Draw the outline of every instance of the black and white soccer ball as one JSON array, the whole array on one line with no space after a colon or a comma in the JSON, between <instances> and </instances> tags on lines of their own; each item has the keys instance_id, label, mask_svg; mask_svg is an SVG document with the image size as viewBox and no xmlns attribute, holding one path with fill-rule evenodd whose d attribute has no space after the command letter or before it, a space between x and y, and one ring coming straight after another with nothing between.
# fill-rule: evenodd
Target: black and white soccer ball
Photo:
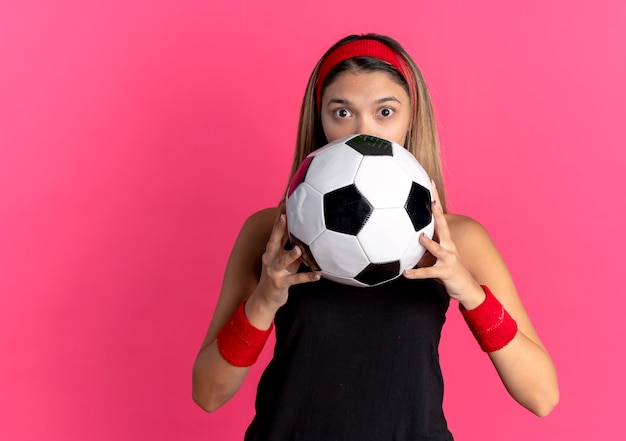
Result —
<instances>
[{"instance_id":1,"label":"black and white soccer ball","mask_svg":"<svg viewBox=\"0 0 626 441\"><path fill-rule=\"evenodd\" d=\"M307 156L293 177L287 193L286 208L289 238L292 244L301 247L303 263L326 278L344 284L366 287L375 286L397 278L405 269L414 267L426 251L418 241L422 232L432 239L434 231L434 222L431 210L431 182L429 176L413 155L397 143L369 135L351 135L328 144Z\"/></svg>"}]
</instances>

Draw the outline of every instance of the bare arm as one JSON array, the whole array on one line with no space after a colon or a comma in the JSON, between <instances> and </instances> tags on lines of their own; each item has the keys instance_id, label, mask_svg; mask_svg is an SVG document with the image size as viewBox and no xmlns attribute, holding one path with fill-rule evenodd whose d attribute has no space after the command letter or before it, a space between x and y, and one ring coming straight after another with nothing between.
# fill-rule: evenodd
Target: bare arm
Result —
<instances>
[{"instance_id":1,"label":"bare arm","mask_svg":"<svg viewBox=\"0 0 626 441\"><path fill-rule=\"evenodd\" d=\"M210 325L193 367L192 377L193 389L193 399L199 406L208 411L215 411L236 393L248 372L249 368L233 366L223 358L217 347L216 339L219 332L242 301L247 300L245 311L248 321L259 329L270 329L276 311L286 302L289 285L320 279L318 275L311 273L297 274L300 252L297 247L290 251L285 251L283 247L286 231L286 223L281 208L262 210L250 217L243 226L231 253L226 269L219 299Z\"/></svg>"},{"instance_id":2,"label":"bare arm","mask_svg":"<svg viewBox=\"0 0 626 441\"><path fill-rule=\"evenodd\" d=\"M466 217L450 215L444 215L439 206L435 204L433 211L439 243L424 237L420 239L437 261L431 266L410 271L406 276L412 278L437 278L443 283L450 296L460 302L467 309L472 309L481 304L486 296L479 285L487 285L518 324L518 332L511 342L501 349L488 354L491 360L510 395L518 402L536 415L543 416L549 414L558 402L559 393L556 370L548 353L539 338L523 306L506 265L485 229L478 223Z\"/></svg>"},{"instance_id":3,"label":"bare arm","mask_svg":"<svg viewBox=\"0 0 626 441\"><path fill-rule=\"evenodd\" d=\"M549 414L558 402L559 394L556 370L546 349L540 340L522 303L506 266L491 239L483 227L470 219L461 218L456 221L463 224L461 237L457 240L459 253L473 278L481 285L487 285L518 324L518 332L512 341L500 350L488 353L490 358L510 395L519 403L537 415L542 416ZM484 297L481 291L478 298Z\"/></svg>"}]
</instances>

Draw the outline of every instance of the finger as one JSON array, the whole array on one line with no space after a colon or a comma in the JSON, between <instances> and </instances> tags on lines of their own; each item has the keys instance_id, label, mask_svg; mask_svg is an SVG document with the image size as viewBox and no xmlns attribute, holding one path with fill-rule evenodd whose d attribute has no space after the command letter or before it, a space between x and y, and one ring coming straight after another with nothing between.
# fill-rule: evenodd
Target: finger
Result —
<instances>
[{"instance_id":1,"label":"finger","mask_svg":"<svg viewBox=\"0 0 626 441\"><path fill-rule=\"evenodd\" d=\"M438 278L439 274L438 268L434 266L430 266L430 267L407 269L403 272L403 276L409 279L434 279Z\"/></svg>"},{"instance_id":2,"label":"finger","mask_svg":"<svg viewBox=\"0 0 626 441\"><path fill-rule=\"evenodd\" d=\"M424 233L421 233L419 239L420 244L431 254L437 259L441 259L447 251L441 244L431 239Z\"/></svg>"},{"instance_id":3,"label":"finger","mask_svg":"<svg viewBox=\"0 0 626 441\"><path fill-rule=\"evenodd\" d=\"M432 209L433 215L441 221L442 218L447 227L444 214L443 209L440 203L440 197L435 182L431 179L431 187L433 195L432 200Z\"/></svg>"},{"instance_id":4,"label":"finger","mask_svg":"<svg viewBox=\"0 0 626 441\"><path fill-rule=\"evenodd\" d=\"M438 189L437 189L435 181L431 179L431 190L433 194L432 197L433 200L439 200L439 196Z\"/></svg>"},{"instance_id":5,"label":"finger","mask_svg":"<svg viewBox=\"0 0 626 441\"><path fill-rule=\"evenodd\" d=\"M446 218L440 203L436 198L432 203L432 213L434 218L435 224L435 231L440 243L442 244L446 244L451 242L451 237L449 229Z\"/></svg>"},{"instance_id":6,"label":"finger","mask_svg":"<svg viewBox=\"0 0 626 441\"><path fill-rule=\"evenodd\" d=\"M268 240L266 250L271 253L277 253L282 248L283 240L286 230L286 215L280 212L275 221L272 231Z\"/></svg>"},{"instance_id":7,"label":"finger","mask_svg":"<svg viewBox=\"0 0 626 441\"><path fill-rule=\"evenodd\" d=\"M319 273L313 272L302 272L304 273L299 273L289 276L289 284L292 285L297 284L308 283L320 280L321 276Z\"/></svg>"},{"instance_id":8,"label":"finger","mask_svg":"<svg viewBox=\"0 0 626 441\"><path fill-rule=\"evenodd\" d=\"M302 251L300 247L296 245L290 250L283 250L277 258L276 263L277 268L281 269L286 269L300 259L301 255L302 255Z\"/></svg>"},{"instance_id":9,"label":"finger","mask_svg":"<svg viewBox=\"0 0 626 441\"><path fill-rule=\"evenodd\" d=\"M431 187L432 195L431 206L431 210L433 217L435 221L435 236L440 239L438 232L439 227L444 223L445 223L447 227L447 223L445 220L445 215L442 221L442 216L439 215L443 213L443 211L439 202L440 198L436 184L433 179L431 181Z\"/></svg>"}]
</instances>

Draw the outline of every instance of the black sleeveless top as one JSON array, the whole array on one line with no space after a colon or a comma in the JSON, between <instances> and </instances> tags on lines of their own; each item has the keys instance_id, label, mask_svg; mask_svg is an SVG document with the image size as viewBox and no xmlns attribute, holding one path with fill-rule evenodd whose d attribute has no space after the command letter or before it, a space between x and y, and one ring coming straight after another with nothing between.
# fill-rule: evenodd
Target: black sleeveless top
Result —
<instances>
[{"instance_id":1,"label":"black sleeveless top","mask_svg":"<svg viewBox=\"0 0 626 441\"><path fill-rule=\"evenodd\" d=\"M443 383L439 362L438 345L450 299L443 287L433 280L410 280L400 277L391 282L374 288L359 288L339 284L326 280L291 287L288 301L278 312L275 319L276 341L274 356L260 379L256 401L256 415L245 435L245 441L452 441L442 409Z\"/></svg>"}]
</instances>

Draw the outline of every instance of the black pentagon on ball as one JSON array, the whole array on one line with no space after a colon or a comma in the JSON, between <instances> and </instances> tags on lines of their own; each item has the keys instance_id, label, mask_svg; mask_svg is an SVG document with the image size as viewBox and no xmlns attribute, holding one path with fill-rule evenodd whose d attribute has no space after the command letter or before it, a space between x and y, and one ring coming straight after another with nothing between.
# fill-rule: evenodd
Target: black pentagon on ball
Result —
<instances>
[{"instance_id":1,"label":"black pentagon on ball","mask_svg":"<svg viewBox=\"0 0 626 441\"><path fill-rule=\"evenodd\" d=\"M314 258L309 246L305 243L292 234L289 234L289 241L292 246L298 246L302 253L301 258L305 265L309 267L313 271L320 271L320 267Z\"/></svg>"},{"instance_id":2,"label":"black pentagon on ball","mask_svg":"<svg viewBox=\"0 0 626 441\"><path fill-rule=\"evenodd\" d=\"M393 156L393 151L392 144L390 141L370 135L358 135L345 142L345 144L351 147L360 153L365 156Z\"/></svg>"},{"instance_id":3,"label":"black pentagon on ball","mask_svg":"<svg viewBox=\"0 0 626 441\"><path fill-rule=\"evenodd\" d=\"M354 278L356 280L370 286L377 285L391 280L398 276L400 272L400 261L394 261L386 263L376 264L371 263Z\"/></svg>"},{"instance_id":4,"label":"black pentagon on ball","mask_svg":"<svg viewBox=\"0 0 626 441\"><path fill-rule=\"evenodd\" d=\"M415 231L418 231L425 227L430 223L432 218L431 203L431 198L430 191L421 185L413 181L405 206L408 215L414 227Z\"/></svg>"},{"instance_id":5,"label":"black pentagon on ball","mask_svg":"<svg viewBox=\"0 0 626 441\"><path fill-rule=\"evenodd\" d=\"M325 225L328 230L356 236L361 230L374 209L369 202L358 190L354 184L352 184L327 193L323 195L324 215Z\"/></svg>"}]
</instances>

